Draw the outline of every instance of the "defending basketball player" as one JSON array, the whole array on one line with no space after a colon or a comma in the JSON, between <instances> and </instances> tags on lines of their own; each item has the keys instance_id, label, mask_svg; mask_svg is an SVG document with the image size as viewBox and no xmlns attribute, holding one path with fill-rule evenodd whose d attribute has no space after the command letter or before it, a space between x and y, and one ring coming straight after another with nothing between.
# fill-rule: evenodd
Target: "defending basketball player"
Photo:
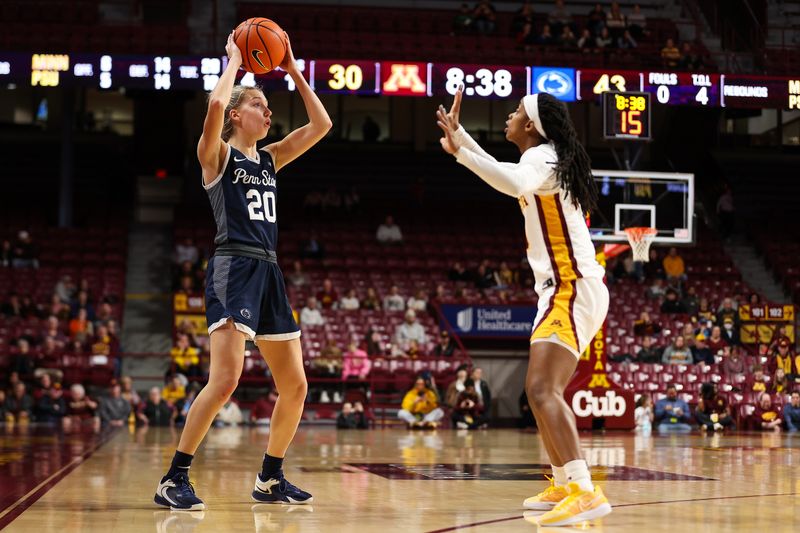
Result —
<instances>
[{"instance_id":1,"label":"defending basketball player","mask_svg":"<svg viewBox=\"0 0 800 533\"><path fill-rule=\"evenodd\" d=\"M276 172L320 141L331 128L331 121L324 107L303 77L295 61L287 34L285 58L280 65L293 79L304 102L309 119L308 124L289 133L284 139L258 150L256 144L268 134L271 112L260 88L235 86L235 76L244 58L231 33L226 46L228 64L215 89L210 94L207 113L197 151L202 170L203 185L209 195L217 225L216 252L208 264L206 302L210 339L210 370L208 382L191 406L171 467L158 486L155 503L177 510L204 510L204 503L196 495L189 481L188 471L193 457L217 413L236 389L243 366L246 339L254 340L272 373L279 395L271 422L268 445L252 496L257 502L299 504L312 502L312 495L288 482L283 475L282 462L299 424L307 389L300 344L300 329L294 320L285 290L284 279L276 261L277 231L277 203Z\"/></svg>"},{"instance_id":2,"label":"defending basketball player","mask_svg":"<svg viewBox=\"0 0 800 533\"><path fill-rule=\"evenodd\" d=\"M533 271L540 303L532 331L526 386L527 395L552 465L553 477L550 487L523 502L524 508L546 512L538 518L538 525L561 526L601 517L611 513L611 507L600 488L593 485L586 461L582 459L574 415L562 395L576 369L579 357L604 322L610 297L603 281L604 269L596 262L594 248L583 214L595 206L597 190L591 174L589 157L579 142L565 106L551 95L543 93L526 96L507 119L506 138L517 146L522 154L519 163L499 162L480 147L458 123L462 93L459 89L449 114L441 105L437 113L438 125L444 132L441 142L443 149L497 190L517 199L524 215L528 258Z\"/></svg>"}]
</instances>

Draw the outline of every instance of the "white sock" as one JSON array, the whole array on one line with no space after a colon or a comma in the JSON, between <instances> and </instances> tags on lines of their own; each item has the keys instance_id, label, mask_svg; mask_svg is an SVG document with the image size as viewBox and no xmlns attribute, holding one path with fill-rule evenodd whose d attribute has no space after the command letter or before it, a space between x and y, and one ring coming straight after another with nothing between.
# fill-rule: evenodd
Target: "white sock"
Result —
<instances>
[{"instance_id":1,"label":"white sock","mask_svg":"<svg viewBox=\"0 0 800 533\"><path fill-rule=\"evenodd\" d=\"M569 482L577 483L581 490L591 492L595 489L592 483L587 463L582 459L576 459L566 463L563 468Z\"/></svg>"},{"instance_id":2,"label":"white sock","mask_svg":"<svg viewBox=\"0 0 800 533\"><path fill-rule=\"evenodd\" d=\"M551 465L554 481L556 486L562 487L566 487L568 482L567 475L563 466L559 467L554 465Z\"/></svg>"}]
</instances>

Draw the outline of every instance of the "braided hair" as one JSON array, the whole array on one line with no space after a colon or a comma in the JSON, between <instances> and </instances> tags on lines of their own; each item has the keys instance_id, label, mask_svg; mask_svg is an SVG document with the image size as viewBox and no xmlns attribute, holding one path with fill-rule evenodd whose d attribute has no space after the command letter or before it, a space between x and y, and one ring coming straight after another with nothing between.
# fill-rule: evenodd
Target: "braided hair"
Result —
<instances>
[{"instance_id":1,"label":"braided hair","mask_svg":"<svg viewBox=\"0 0 800 533\"><path fill-rule=\"evenodd\" d=\"M548 140L554 143L558 159L555 170L559 184L567 191L567 196L576 208L580 208L585 213L593 211L596 207L598 195L598 189L591 173L591 161L586 151L579 141L571 120L564 104L548 93L538 93L538 109L540 119Z\"/></svg>"}]
</instances>

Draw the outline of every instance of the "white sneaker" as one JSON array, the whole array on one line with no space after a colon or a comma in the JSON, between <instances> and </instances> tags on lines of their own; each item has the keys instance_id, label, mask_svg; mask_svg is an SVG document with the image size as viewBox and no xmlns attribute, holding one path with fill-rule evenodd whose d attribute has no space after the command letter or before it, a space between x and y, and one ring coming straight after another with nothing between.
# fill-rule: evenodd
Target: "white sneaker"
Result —
<instances>
[{"instance_id":1,"label":"white sneaker","mask_svg":"<svg viewBox=\"0 0 800 533\"><path fill-rule=\"evenodd\" d=\"M320 396L320 403L331 403L331 401L327 391L322 391L322 392Z\"/></svg>"},{"instance_id":2,"label":"white sneaker","mask_svg":"<svg viewBox=\"0 0 800 533\"><path fill-rule=\"evenodd\" d=\"M470 427L465 422L459 421L456 424L457 428L460 429L467 429Z\"/></svg>"}]
</instances>

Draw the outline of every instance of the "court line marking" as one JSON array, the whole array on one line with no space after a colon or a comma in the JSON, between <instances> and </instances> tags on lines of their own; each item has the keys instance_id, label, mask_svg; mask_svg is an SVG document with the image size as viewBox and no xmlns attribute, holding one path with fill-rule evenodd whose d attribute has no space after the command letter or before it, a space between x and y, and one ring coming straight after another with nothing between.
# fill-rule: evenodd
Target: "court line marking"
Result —
<instances>
[{"instance_id":1,"label":"court line marking","mask_svg":"<svg viewBox=\"0 0 800 533\"><path fill-rule=\"evenodd\" d=\"M646 502L633 503L614 505L613 508L619 508L639 506L677 503L681 503L705 501L711 501L731 499L757 498L766 497L791 496L800 495L800 492L791 492L789 493L781 493L716 497L708 498L697 498L678 500L673 500ZM442 533L491 524L520 519L524 518L519 515L516 516L496 519L454 526L430 531L426 533Z\"/></svg>"},{"instance_id":2,"label":"court line marking","mask_svg":"<svg viewBox=\"0 0 800 533\"><path fill-rule=\"evenodd\" d=\"M84 462L96 451L110 440L116 435L118 430L113 430L109 432L97 442L95 446L72 460L32 489L26 494L0 513L0 531L7 526L21 514L35 503L60 481Z\"/></svg>"}]
</instances>

